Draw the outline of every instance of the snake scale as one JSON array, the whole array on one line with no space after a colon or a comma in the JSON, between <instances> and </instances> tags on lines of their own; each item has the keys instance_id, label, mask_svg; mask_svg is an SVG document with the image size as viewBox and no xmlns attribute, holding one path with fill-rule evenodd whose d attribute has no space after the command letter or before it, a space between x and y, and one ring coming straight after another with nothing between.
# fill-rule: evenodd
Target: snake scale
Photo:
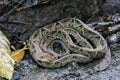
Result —
<instances>
[{"instance_id":1,"label":"snake scale","mask_svg":"<svg viewBox=\"0 0 120 80\"><path fill-rule=\"evenodd\" d=\"M54 68L63 66L69 63L74 61L77 62L82 63L86 63L91 61L95 58L99 58L104 57L108 49L107 44L104 38L97 32L90 28L80 20L76 18L68 18L61 20L51 24L45 26L41 28L34 32L32 36L30 38L29 42L29 46L30 52L32 56L39 65L48 68Z\"/></svg>"}]
</instances>

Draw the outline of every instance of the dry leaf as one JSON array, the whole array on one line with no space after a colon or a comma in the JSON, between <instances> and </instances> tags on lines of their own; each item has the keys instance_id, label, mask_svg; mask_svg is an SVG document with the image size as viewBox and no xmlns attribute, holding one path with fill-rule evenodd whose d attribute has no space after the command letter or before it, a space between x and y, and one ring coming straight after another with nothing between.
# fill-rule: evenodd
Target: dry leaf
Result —
<instances>
[{"instance_id":1,"label":"dry leaf","mask_svg":"<svg viewBox=\"0 0 120 80\"><path fill-rule=\"evenodd\" d=\"M4 53L6 52L1 49L0 52L0 76L6 78L7 79L11 79L14 71L14 64L15 64L13 59L8 55L10 54ZM2 55L1 54L1 53L5 55L4 56Z\"/></svg>"},{"instance_id":2,"label":"dry leaf","mask_svg":"<svg viewBox=\"0 0 120 80\"><path fill-rule=\"evenodd\" d=\"M10 80L11 78L12 80L12 76L14 71L14 64L15 64L13 59L11 58L9 54L11 53L10 47L10 43L3 33L0 31L0 45L1 43L0 48L0 77L3 77Z\"/></svg>"},{"instance_id":3,"label":"dry leaf","mask_svg":"<svg viewBox=\"0 0 120 80\"><path fill-rule=\"evenodd\" d=\"M19 62L23 59L25 51L24 50L28 49L26 43L24 43L25 46L21 49L13 51L12 52L10 55L13 60L17 62Z\"/></svg>"}]
</instances>

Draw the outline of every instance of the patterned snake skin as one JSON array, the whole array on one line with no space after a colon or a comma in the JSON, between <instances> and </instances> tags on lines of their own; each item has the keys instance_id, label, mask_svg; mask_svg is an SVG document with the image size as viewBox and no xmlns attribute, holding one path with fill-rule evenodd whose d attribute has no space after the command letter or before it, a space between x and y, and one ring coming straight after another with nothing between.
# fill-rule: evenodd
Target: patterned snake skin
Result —
<instances>
[{"instance_id":1,"label":"patterned snake skin","mask_svg":"<svg viewBox=\"0 0 120 80\"><path fill-rule=\"evenodd\" d=\"M104 38L97 32L90 28L80 20L76 18L67 18L62 20L61 20L49 25L47 25L34 32L29 41L29 46L30 52L32 56L39 65L48 68L54 68L62 66L73 61L81 63L86 63L91 61L95 58L100 58L105 56L107 49L107 44Z\"/></svg>"}]
</instances>

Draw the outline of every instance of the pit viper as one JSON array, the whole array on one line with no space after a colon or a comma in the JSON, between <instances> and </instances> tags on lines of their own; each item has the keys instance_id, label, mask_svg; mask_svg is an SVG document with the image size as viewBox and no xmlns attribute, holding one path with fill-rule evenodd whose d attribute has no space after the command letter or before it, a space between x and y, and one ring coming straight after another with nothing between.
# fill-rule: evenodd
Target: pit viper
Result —
<instances>
[{"instance_id":1,"label":"pit viper","mask_svg":"<svg viewBox=\"0 0 120 80\"><path fill-rule=\"evenodd\" d=\"M110 52L108 48L107 44L104 38L96 31L90 28L80 20L76 18L65 18L65 19L57 21L57 22L47 25L35 31L30 38L29 42L29 46L30 52L32 56L39 65L48 68L54 68L63 66L74 61L74 62L85 63L89 62L96 58L100 58L105 56L108 52L108 50L110 54ZM106 66L105 67L106 69Z\"/></svg>"}]
</instances>

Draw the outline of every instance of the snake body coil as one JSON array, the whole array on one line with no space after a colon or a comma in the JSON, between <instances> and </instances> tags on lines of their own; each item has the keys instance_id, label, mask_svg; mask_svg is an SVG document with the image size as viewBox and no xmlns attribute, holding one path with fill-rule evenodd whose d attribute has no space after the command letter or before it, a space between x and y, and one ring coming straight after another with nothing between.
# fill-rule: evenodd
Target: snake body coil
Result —
<instances>
[{"instance_id":1,"label":"snake body coil","mask_svg":"<svg viewBox=\"0 0 120 80\"><path fill-rule=\"evenodd\" d=\"M30 39L29 44L30 51L32 56L39 65L45 67L49 68L53 68L63 66L66 64L71 62L74 61L82 63L86 63L91 61L95 58L99 58L104 56L106 52L107 48L107 44L104 38L97 32L90 28L86 25L80 20L75 18L69 18L65 19L58 21L55 23L48 25L45 26L34 32Z\"/></svg>"}]
</instances>

